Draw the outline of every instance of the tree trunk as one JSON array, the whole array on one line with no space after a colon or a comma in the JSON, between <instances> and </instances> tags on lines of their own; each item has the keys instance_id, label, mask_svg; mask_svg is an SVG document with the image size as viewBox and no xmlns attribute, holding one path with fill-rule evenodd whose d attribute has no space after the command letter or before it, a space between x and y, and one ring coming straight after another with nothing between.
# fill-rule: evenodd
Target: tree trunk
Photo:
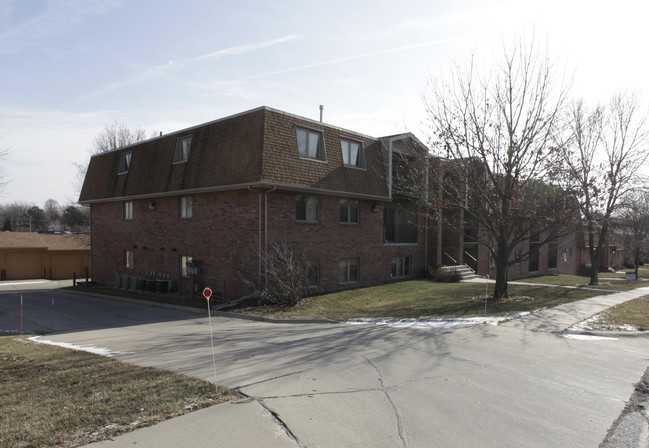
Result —
<instances>
[{"instance_id":1,"label":"tree trunk","mask_svg":"<svg viewBox=\"0 0 649 448\"><path fill-rule=\"evenodd\" d=\"M589 285L598 285L599 264L600 258L600 252L594 246L594 228L589 224L588 232L589 234L589 251L591 263L590 278Z\"/></svg>"},{"instance_id":2,"label":"tree trunk","mask_svg":"<svg viewBox=\"0 0 649 448\"><path fill-rule=\"evenodd\" d=\"M496 281L494 291L493 299L497 300L508 297L508 266L506 260L504 263L497 259L496 268Z\"/></svg>"}]
</instances>

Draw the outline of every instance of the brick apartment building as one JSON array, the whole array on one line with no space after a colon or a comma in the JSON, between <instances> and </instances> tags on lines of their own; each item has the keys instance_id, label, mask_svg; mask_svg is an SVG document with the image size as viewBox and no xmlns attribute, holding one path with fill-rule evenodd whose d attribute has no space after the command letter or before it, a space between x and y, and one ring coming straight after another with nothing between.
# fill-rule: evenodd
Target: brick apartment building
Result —
<instances>
[{"instance_id":1,"label":"brick apartment building","mask_svg":"<svg viewBox=\"0 0 649 448\"><path fill-rule=\"evenodd\" d=\"M455 227L432 221L420 206L427 198L414 199L401 184L402 159L429 151L412 133L376 138L265 107L261 107L91 157L79 202L91 206L92 278L97 282L146 289L146 279L164 279L163 287L186 295L207 285L217 292L234 298L250 292L242 278L255 281L264 274L262 251L274 243L290 243L303 248L318 290L326 291L371 285L423 275L427 266L443 264L469 264L479 275L494 274L487 249L475 243L475 233L463 224ZM512 268L510 278L550 272L575 273L577 268L574 235L538 249L532 258ZM426 177L415 181L425 183Z\"/></svg>"},{"instance_id":2,"label":"brick apartment building","mask_svg":"<svg viewBox=\"0 0 649 448\"><path fill-rule=\"evenodd\" d=\"M108 284L119 281L118 276L167 278L172 289L187 295L193 283L195 291L206 285L231 297L248 293L242 277L255 281L263 272L261 252L272 242L288 242L298 245L306 252L318 289L331 290L375 284L396 279L406 279L425 271L427 252L426 217L418 212L413 200L400 194L392 182L392 154L406 152L413 145L424 146L411 134L375 138L261 106L253 110L155 138L92 157L79 201L91 206L92 275L95 281Z\"/></svg>"}]
</instances>

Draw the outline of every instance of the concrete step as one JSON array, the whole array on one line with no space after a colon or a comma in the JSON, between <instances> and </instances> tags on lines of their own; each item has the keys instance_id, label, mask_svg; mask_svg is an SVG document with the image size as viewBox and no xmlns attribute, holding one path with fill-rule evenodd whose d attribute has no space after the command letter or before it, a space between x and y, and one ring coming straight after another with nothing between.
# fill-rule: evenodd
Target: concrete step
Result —
<instances>
[{"instance_id":1,"label":"concrete step","mask_svg":"<svg viewBox=\"0 0 649 448\"><path fill-rule=\"evenodd\" d=\"M456 272L460 275L462 280L466 280L474 278L478 278L475 272L469 266L465 264L465 265L448 266L444 266L440 268L448 271Z\"/></svg>"}]
</instances>

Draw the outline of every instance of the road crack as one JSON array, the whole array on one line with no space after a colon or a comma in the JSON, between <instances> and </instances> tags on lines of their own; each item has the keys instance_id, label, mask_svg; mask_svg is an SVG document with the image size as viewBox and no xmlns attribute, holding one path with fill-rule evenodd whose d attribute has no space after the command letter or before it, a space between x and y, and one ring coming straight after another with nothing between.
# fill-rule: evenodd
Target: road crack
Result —
<instances>
[{"instance_id":1,"label":"road crack","mask_svg":"<svg viewBox=\"0 0 649 448\"><path fill-rule=\"evenodd\" d=\"M385 395L394 410L397 421L398 433L401 440L404 448L408 448L407 437L402 417L396 404L389 393L388 389L385 385L382 373L378 367L370 360L364 356L362 357L374 368L377 373L380 385L380 389Z\"/></svg>"},{"instance_id":2,"label":"road crack","mask_svg":"<svg viewBox=\"0 0 649 448\"><path fill-rule=\"evenodd\" d=\"M296 444L300 448L305 448L306 446L302 444L296 434L292 431L288 425L281 417L278 412L273 409L264 402L264 400L253 396L249 396L239 390L237 391L247 399L257 402L261 406L270 414L275 422L284 430L288 437L292 439Z\"/></svg>"}]
</instances>

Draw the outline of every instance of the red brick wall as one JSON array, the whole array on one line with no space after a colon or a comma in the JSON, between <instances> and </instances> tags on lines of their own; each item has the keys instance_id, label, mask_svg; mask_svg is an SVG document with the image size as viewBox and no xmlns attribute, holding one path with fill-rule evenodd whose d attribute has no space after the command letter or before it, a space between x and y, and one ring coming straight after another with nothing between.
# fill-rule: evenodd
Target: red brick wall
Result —
<instances>
[{"instance_id":1,"label":"red brick wall","mask_svg":"<svg viewBox=\"0 0 649 448\"><path fill-rule=\"evenodd\" d=\"M123 221L123 202L92 204L92 249L93 279L101 283L113 284L117 275L145 276L147 271L168 274L176 285L181 281L183 292L188 293L187 279L180 279L180 256L191 256L202 267L201 286L209 286L220 293L226 281L228 296L236 297L249 292L241 280L241 274L256 281L258 274L258 258L260 203L260 191L240 191L193 195L193 215L191 219L180 219L179 197L159 198L133 201L133 221ZM372 212L374 201L360 201L360 224L340 224L339 219L339 197L320 196L320 219L318 223L295 222L295 193L273 191L268 194L268 240L295 242L306 251L310 259L319 260L320 267L321 289L330 290L375 284L391 280L390 265L392 256L412 256L411 276L422 274L424 267L424 220L419 216L418 245L383 245L383 208L378 212ZM338 262L339 258L358 258L360 262L360 280L355 284L338 284ZM134 269L126 269L124 263L124 250L134 251ZM265 235L263 212L265 208L264 193L261 192L262 239ZM155 202L155 209L149 209L149 202Z\"/></svg>"}]
</instances>

